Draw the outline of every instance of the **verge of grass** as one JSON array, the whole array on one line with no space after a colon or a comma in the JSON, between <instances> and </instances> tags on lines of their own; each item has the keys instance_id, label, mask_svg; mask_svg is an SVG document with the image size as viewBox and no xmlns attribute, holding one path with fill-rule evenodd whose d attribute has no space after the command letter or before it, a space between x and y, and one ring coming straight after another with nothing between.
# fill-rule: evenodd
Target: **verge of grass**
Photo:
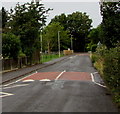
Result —
<instances>
[{"instance_id":1,"label":"verge of grass","mask_svg":"<svg viewBox=\"0 0 120 114\"><path fill-rule=\"evenodd\" d=\"M41 63L47 62L52 60L55 59L59 58L59 55L55 54L43 54L41 57ZM62 53L60 57L63 57L64 55Z\"/></svg>"}]
</instances>

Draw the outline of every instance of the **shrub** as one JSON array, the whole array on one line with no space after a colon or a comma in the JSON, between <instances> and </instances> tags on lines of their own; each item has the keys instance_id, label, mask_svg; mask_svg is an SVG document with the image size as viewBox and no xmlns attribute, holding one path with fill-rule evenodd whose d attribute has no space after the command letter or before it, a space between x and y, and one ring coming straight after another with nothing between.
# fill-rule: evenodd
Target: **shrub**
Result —
<instances>
[{"instance_id":1,"label":"shrub","mask_svg":"<svg viewBox=\"0 0 120 114\"><path fill-rule=\"evenodd\" d=\"M103 74L104 72L104 77L106 81L111 88L119 88L120 90L120 69L119 71L120 65L120 47L112 49L105 54L104 61L104 67Z\"/></svg>"},{"instance_id":2,"label":"shrub","mask_svg":"<svg viewBox=\"0 0 120 114\"><path fill-rule=\"evenodd\" d=\"M105 54L104 61L104 67L103 71L104 77L105 80L107 85L108 85L114 96L114 98L115 102L119 105L117 106L120 106L120 68L119 70L120 66L120 47L116 47L118 48L114 48L110 50Z\"/></svg>"}]
</instances>

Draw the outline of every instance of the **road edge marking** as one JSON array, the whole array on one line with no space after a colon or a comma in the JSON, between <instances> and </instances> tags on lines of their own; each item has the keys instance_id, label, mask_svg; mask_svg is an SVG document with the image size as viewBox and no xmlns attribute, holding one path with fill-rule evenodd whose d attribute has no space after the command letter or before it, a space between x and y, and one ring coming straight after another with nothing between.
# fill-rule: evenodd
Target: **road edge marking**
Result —
<instances>
[{"instance_id":1,"label":"road edge marking","mask_svg":"<svg viewBox=\"0 0 120 114\"><path fill-rule=\"evenodd\" d=\"M99 83L95 82L95 80L92 72L91 74L92 82L99 86L106 88L107 87Z\"/></svg>"},{"instance_id":2,"label":"road edge marking","mask_svg":"<svg viewBox=\"0 0 120 114\"><path fill-rule=\"evenodd\" d=\"M29 85L30 84L22 84L20 85L21 84L17 85L8 87L1 88L4 89L6 89L18 87L21 87Z\"/></svg>"},{"instance_id":3,"label":"road edge marking","mask_svg":"<svg viewBox=\"0 0 120 114\"><path fill-rule=\"evenodd\" d=\"M4 95L0 95L0 98L8 96L15 95L13 94L4 92L0 92L1 94L5 94Z\"/></svg>"},{"instance_id":4,"label":"road edge marking","mask_svg":"<svg viewBox=\"0 0 120 114\"><path fill-rule=\"evenodd\" d=\"M35 74L38 73L37 70L36 72L26 76L25 77L18 80L14 82L9 83L5 85L2 86L6 87L4 86L9 86L10 85L18 82L24 79L25 78L26 78Z\"/></svg>"},{"instance_id":5,"label":"road edge marking","mask_svg":"<svg viewBox=\"0 0 120 114\"><path fill-rule=\"evenodd\" d=\"M61 77L64 72L66 72L66 70L65 70L59 74L55 79L56 82L60 77Z\"/></svg>"}]
</instances>

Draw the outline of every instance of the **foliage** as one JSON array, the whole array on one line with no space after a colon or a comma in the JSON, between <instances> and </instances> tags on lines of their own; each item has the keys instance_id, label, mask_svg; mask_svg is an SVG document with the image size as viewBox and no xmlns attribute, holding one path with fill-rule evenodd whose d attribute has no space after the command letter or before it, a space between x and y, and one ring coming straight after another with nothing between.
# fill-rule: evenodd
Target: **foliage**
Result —
<instances>
[{"instance_id":1,"label":"foliage","mask_svg":"<svg viewBox=\"0 0 120 114\"><path fill-rule=\"evenodd\" d=\"M104 43L107 47L109 49L116 46L114 45L118 42L120 42L120 1L118 2L101 2L101 13L103 17L102 26L104 36L103 39Z\"/></svg>"},{"instance_id":2,"label":"foliage","mask_svg":"<svg viewBox=\"0 0 120 114\"><path fill-rule=\"evenodd\" d=\"M5 28L8 18L8 13L3 6L1 12L2 10L2 28Z\"/></svg>"},{"instance_id":3,"label":"foliage","mask_svg":"<svg viewBox=\"0 0 120 114\"><path fill-rule=\"evenodd\" d=\"M91 27L92 20L88 18L90 17L85 13L77 12L73 12L73 13L66 16L65 14L60 14L62 15L56 16L51 20L51 24L53 22L59 22L64 28L64 30L69 30L71 35L72 35L73 39L73 46L75 51L85 51L85 45L87 42L87 40L86 39Z\"/></svg>"},{"instance_id":4,"label":"foliage","mask_svg":"<svg viewBox=\"0 0 120 114\"><path fill-rule=\"evenodd\" d=\"M0 10L0 28L2 28L2 10Z\"/></svg>"},{"instance_id":5,"label":"foliage","mask_svg":"<svg viewBox=\"0 0 120 114\"><path fill-rule=\"evenodd\" d=\"M64 31L64 27L59 24L61 23L57 23L53 22L54 23L50 23L47 27L44 28L43 33L43 38L44 46L46 46L48 50L48 53L50 53L52 49L52 51L57 51L58 49L58 31L59 33L60 42L61 46L61 49L64 49L66 45L67 48L67 46L70 41L68 37L68 31Z\"/></svg>"},{"instance_id":6,"label":"foliage","mask_svg":"<svg viewBox=\"0 0 120 114\"><path fill-rule=\"evenodd\" d=\"M96 53L92 54L92 57L91 58L94 65L100 73L107 85L110 89L110 90L114 97L115 102L119 105L117 106L120 106L120 90L119 92L120 88L120 69L119 71L120 65L120 48L119 44L115 47L117 48L112 48L109 50L104 50L104 47L99 50L100 53Z\"/></svg>"},{"instance_id":7,"label":"foliage","mask_svg":"<svg viewBox=\"0 0 120 114\"><path fill-rule=\"evenodd\" d=\"M119 89L118 88L120 89L120 69L119 71L120 65L120 47L116 47L118 48L110 49L111 50L107 52L104 58L104 68L103 73L104 71L104 77L108 84L113 88Z\"/></svg>"},{"instance_id":8,"label":"foliage","mask_svg":"<svg viewBox=\"0 0 120 114\"><path fill-rule=\"evenodd\" d=\"M12 8L10 14L10 19L8 25L11 28L10 32L11 32L20 37L21 44L22 50L23 54L24 53L28 56L32 56L32 53L37 49L39 49L39 47L40 44L37 43L40 43L39 40L40 29L42 29L42 26L45 25L46 20L44 19L46 19L46 15L45 14L51 9L47 9L47 11L43 6L43 4L41 4L38 2L33 2L29 3L26 3L22 5L21 5L18 3L15 7L13 12Z\"/></svg>"},{"instance_id":9,"label":"foliage","mask_svg":"<svg viewBox=\"0 0 120 114\"><path fill-rule=\"evenodd\" d=\"M104 60L104 68L103 72L104 74L104 78L106 81L106 82L110 88L111 90L114 94L114 99L117 104L118 102L118 106L120 106L120 90L119 92L120 88L120 69L119 71L120 65L120 47L115 47L117 48L109 49L111 50L107 52L109 53L106 53Z\"/></svg>"},{"instance_id":10,"label":"foliage","mask_svg":"<svg viewBox=\"0 0 120 114\"><path fill-rule=\"evenodd\" d=\"M7 26L8 16L8 12L3 6L2 9L0 11L0 28L2 28L2 33L3 33L7 32L7 28L6 24Z\"/></svg>"},{"instance_id":11,"label":"foliage","mask_svg":"<svg viewBox=\"0 0 120 114\"><path fill-rule=\"evenodd\" d=\"M44 62L42 63L46 62L51 61L51 60L59 58L59 55L57 54L43 54L41 57L41 62ZM62 57L65 55L61 54L61 58Z\"/></svg>"},{"instance_id":12,"label":"foliage","mask_svg":"<svg viewBox=\"0 0 120 114\"><path fill-rule=\"evenodd\" d=\"M11 33L7 33L9 34L2 34L2 52L4 59L6 57L13 58L17 58L19 54L21 47L20 46L20 42L19 37L18 37Z\"/></svg>"},{"instance_id":13,"label":"foliage","mask_svg":"<svg viewBox=\"0 0 120 114\"><path fill-rule=\"evenodd\" d=\"M89 43L88 42L87 49L93 52L95 52L97 47L98 42L101 42L103 45L103 38L102 40L103 37L102 24L101 24L96 28L91 29L90 33L88 35L88 39L87 39Z\"/></svg>"}]
</instances>

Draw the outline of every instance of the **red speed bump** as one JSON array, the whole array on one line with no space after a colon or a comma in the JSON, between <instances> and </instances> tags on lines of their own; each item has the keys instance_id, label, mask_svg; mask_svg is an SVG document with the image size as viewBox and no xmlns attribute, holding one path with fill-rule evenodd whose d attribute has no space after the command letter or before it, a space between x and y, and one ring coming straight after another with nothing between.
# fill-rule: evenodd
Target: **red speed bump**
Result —
<instances>
[{"instance_id":1,"label":"red speed bump","mask_svg":"<svg viewBox=\"0 0 120 114\"><path fill-rule=\"evenodd\" d=\"M91 76L90 73L84 72L66 72L58 79L61 80L81 80L86 81L84 80L89 81L91 80Z\"/></svg>"},{"instance_id":2,"label":"red speed bump","mask_svg":"<svg viewBox=\"0 0 120 114\"><path fill-rule=\"evenodd\" d=\"M53 80L61 73L59 72L39 72L41 73L37 73L27 77L23 79L23 81L26 80L41 80L46 79Z\"/></svg>"}]
</instances>

